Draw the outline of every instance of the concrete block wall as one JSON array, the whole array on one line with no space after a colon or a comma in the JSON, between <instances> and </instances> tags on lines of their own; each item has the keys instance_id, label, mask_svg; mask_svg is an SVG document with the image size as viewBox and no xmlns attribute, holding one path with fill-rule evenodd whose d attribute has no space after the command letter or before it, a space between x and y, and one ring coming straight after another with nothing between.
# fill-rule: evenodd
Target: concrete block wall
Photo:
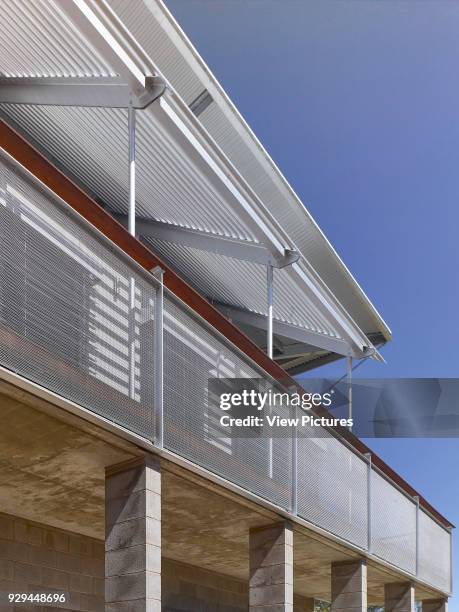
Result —
<instances>
[{"instance_id":1,"label":"concrete block wall","mask_svg":"<svg viewBox=\"0 0 459 612\"><path fill-rule=\"evenodd\" d=\"M60 611L103 612L105 608L104 599L104 542L9 515L0 513L0 592L66 592L69 596L68 602L60 607ZM162 611L167 612L247 612L249 599L247 582L169 559L162 558ZM14 607L0 603L0 612L12 612L16 610L23 612L51 612L57 608L37 605L30 606L22 605ZM305 599L295 595L295 612L313 612Z\"/></svg>"},{"instance_id":2,"label":"concrete block wall","mask_svg":"<svg viewBox=\"0 0 459 612\"><path fill-rule=\"evenodd\" d=\"M104 542L5 514L0 514L0 592L66 592L69 600L58 609L65 610L92 612L104 612ZM15 608L24 612L28 609L38 612L57 609L38 605L29 606L21 605ZM16 609L1 602L0 610L7 612Z\"/></svg>"},{"instance_id":3,"label":"concrete block wall","mask_svg":"<svg viewBox=\"0 0 459 612\"><path fill-rule=\"evenodd\" d=\"M249 586L247 582L172 560L162 558L162 593L163 601L162 608L164 612L238 612L242 611L247 612L249 608ZM314 612L314 600L294 594L294 612Z\"/></svg>"},{"instance_id":4,"label":"concrete block wall","mask_svg":"<svg viewBox=\"0 0 459 612\"><path fill-rule=\"evenodd\" d=\"M242 611L247 612L248 608L248 584L243 581L185 564L163 558L162 563L162 608L164 612L187 612L191 611L208 612L238 612Z\"/></svg>"}]
</instances>

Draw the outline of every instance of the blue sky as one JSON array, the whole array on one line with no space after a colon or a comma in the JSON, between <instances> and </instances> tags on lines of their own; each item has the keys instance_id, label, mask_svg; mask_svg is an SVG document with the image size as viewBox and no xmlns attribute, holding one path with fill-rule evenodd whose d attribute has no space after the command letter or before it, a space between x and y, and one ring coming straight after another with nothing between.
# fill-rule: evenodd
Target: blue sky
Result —
<instances>
[{"instance_id":1,"label":"blue sky","mask_svg":"<svg viewBox=\"0 0 459 612\"><path fill-rule=\"evenodd\" d=\"M457 377L458 316L459 136L459 2L454 0L167 0L168 6L244 116L392 329L393 342L383 350L388 365L365 364L358 374L368 377ZM459 440L372 440L369 445L454 523L459 525L459 492L458 488ZM327 371L327 375L343 373L342 363ZM450 612L459 612L459 598L450 602Z\"/></svg>"}]
</instances>

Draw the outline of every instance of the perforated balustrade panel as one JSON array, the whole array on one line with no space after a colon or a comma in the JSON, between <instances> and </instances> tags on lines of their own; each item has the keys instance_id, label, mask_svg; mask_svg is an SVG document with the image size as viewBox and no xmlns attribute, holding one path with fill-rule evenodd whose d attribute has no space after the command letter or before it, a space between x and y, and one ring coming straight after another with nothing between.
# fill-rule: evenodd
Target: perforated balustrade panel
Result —
<instances>
[{"instance_id":1,"label":"perforated balustrade panel","mask_svg":"<svg viewBox=\"0 0 459 612\"><path fill-rule=\"evenodd\" d=\"M154 370L153 362L155 286L120 254L81 218L6 158L0 155L0 364L52 391L146 438L154 436L153 404Z\"/></svg>"},{"instance_id":2,"label":"perforated balustrade panel","mask_svg":"<svg viewBox=\"0 0 459 612\"><path fill-rule=\"evenodd\" d=\"M422 509L419 514L419 578L443 591L447 592L451 591L451 534L428 515Z\"/></svg>"},{"instance_id":3,"label":"perforated balustrade panel","mask_svg":"<svg viewBox=\"0 0 459 612\"><path fill-rule=\"evenodd\" d=\"M5 157L0 156L0 365L146 438L154 439L154 329L156 282L150 279L82 219ZM275 438L271 444L267 436L232 439L216 434L215 414L208 410L208 380L215 377L236 378L262 378L264 374L175 299L166 296L164 311L164 440L167 449L284 508L291 509L292 491L292 446L290 438ZM301 517L365 549L367 543L367 463L334 437L298 438L298 512ZM372 474L372 553L415 575L416 505L374 470ZM421 510L419 514L419 578L443 591L450 591L450 534Z\"/></svg>"},{"instance_id":4,"label":"perforated balustrade panel","mask_svg":"<svg viewBox=\"0 0 459 612\"><path fill-rule=\"evenodd\" d=\"M288 438L273 439L272 446L265 432L260 437L240 438L231 438L219 425L220 414L209 401L208 390L208 380L214 378L260 378L261 372L241 356L237 350L223 340L200 320L183 308L181 304L168 295L164 302L164 444L166 448L239 486L288 510L291 505L292 443Z\"/></svg>"},{"instance_id":5,"label":"perforated balustrade panel","mask_svg":"<svg viewBox=\"0 0 459 612\"><path fill-rule=\"evenodd\" d=\"M320 438L310 430L309 437L298 437L298 466L297 470L298 486L298 512L301 517L330 532L337 535L358 546L366 548L367 540L367 463L359 457L337 439L324 431Z\"/></svg>"},{"instance_id":6,"label":"perforated balustrade panel","mask_svg":"<svg viewBox=\"0 0 459 612\"><path fill-rule=\"evenodd\" d=\"M372 474L371 494L372 502L371 506L372 518L372 552L381 558L413 574L416 572L416 504L373 469Z\"/></svg>"}]
</instances>

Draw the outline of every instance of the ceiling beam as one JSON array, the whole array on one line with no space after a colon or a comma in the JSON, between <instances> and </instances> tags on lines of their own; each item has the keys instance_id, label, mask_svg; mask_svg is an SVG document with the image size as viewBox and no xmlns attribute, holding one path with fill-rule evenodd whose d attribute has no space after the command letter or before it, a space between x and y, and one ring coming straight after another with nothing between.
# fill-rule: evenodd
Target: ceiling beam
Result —
<instances>
[{"instance_id":1,"label":"ceiling beam","mask_svg":"<svg viewBox=\"0 0 459 612\"><path fill-rule=\"evenodd\" d=\"M129 85L118 77L93 77L89 78L73 77L32 77L28 78L0 78L0 103L51 105L81 107L127 108L131 105L137 109L144 109L165 92L165 85L160 77L149 77L145 79L146 87L139 95L133 94Z\"/></svg>"},{"instance_id":2,"label":"ceiling beam","mask_svg":"<svg viewBox=\"0 0 459 612\"><path fill-rule=\"evenodd\" d=\"M151 219L136 218L136 231L138 235L174 243L201 250L263 265L271 265L277 268L282 268L296 262L299 257L298 252L284 248L284 256L271 253L266 246L256 243L217 235L197 230L185 228ZM127 215L114 214L115 218L123 224L127 224Z\"/></svg>"}]
</instances>

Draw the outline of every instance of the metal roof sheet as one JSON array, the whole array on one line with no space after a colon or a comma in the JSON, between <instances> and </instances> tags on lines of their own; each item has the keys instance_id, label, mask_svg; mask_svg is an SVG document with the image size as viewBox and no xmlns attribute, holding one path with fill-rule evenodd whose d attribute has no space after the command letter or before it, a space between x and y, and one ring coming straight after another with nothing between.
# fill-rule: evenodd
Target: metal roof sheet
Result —
<instances>
[{"instance_id":1,"label":"metal roof sheet","mask_svg":"<svg viewBox=\"0 0 459 612\"><path fill-rule=\"evenodd\" d=\"M120 213L127 213L128 191L126 112L121 110L19 105L3 105L3 110L65 166L101 200ZM137 205L139 215L212 233L257 242L256 238L247 226L235 215L234 208L211 186L207 185L203 177L174 150L174 144L168 135L155 120L153 113L141 113L138 122ZM155 249L209 298L260 313L266 313L266 285L264 268L259 265L156 240L149 240ZM303 292L283 270L276 270L275 285L275 318L334 337L341 337Z\"/></svg>"},{"instance_id":2,"label":"metal roof sheet","mask_svg":"<svg viewBox=\"0 0 459 612\"><path fill-rule=\"evenodd\" d=\"M128 151L127 112L119 109L104 109L18 105L2 105L3 110L67 167L104 202L119 213L126 213L128 202ZM141 216L226 236L256 241L255 235L235 217L233 209L212 186L207 183L186 160L182 160L173 140L151 113L137 113L137 213Z\"/></svg>"},{"instance_id":3,"label":"metal roof sheet","mask_svg":"<svg viewBox=\"0 0 459 612\"><path fill-rule=\"evenodd\" d=\"M2 3L1 9L2 17L2 34L0 39L1 75L10 77L39 76L112 76L116 74L112 68L95 49L91 48L81 33L63 12L59 2L52 0L11 0Z\"/></svg>"},{"instance_id":4,"label":"metal roof sheet","mask_svg":"<svg viewBox=\"0 0 459 612\"><path fill-rule=\"evenodd\" d=\"M389 332L370 304L300 202L293 197L289 187L228 100L161 2L150 0L127 3L120 0L111 0L112 13L104 1L86 0L93 10L109 14L111 30L124 47L132 49L133 65L138 58L138 74L153 74L157 68L170 82L174 90L144 111L138 112L137 149L137 212L141 216L213 234L266 244L270 242L280 248L297 248L302 254L300 261L287 269L276 272L276 318L332 338L351 338L359 350L370 344L364 333L382 330L387 339ZM103 204L120 213L127 213L128 191L127 154L127 114L125 110L3 104L2 110L6 119L20 129ZM8 50L0 66L1 76L108 76L117 74L86 34L73 24L62 5L42 0L15 0L4 13L5 29L3 44ZM265 275L259 266L157 241L156 248L208 296L254 312L263 312ZM211 83L214 101L196 118L187 106ZM29 49L26 41L32 37L37 46ZM112 64L120 66L118 56ZM221 97L215 101L215 91Z\"/></svg>"},{"instance_id":5,"label":"metal roof sheet","mask_svg":"<svg viewBox=\"0 0 459 612\"><path fill-rule=\"evenodd\" d=\"M263 267L257 264L238 260L228 257L149 238L145 241L153 246L154 250L183 274L212 301L235 306L260 314L266 315L266 276ZM281 270L274 269L274 319L285 322L332 337L339 338L339 334L326 320L322 313L307 298L299 287ZM225 270L224 276L221 270Z\"/></svg>"},{"instance_id":6,"label":"metal roof sheet","mask_svg":"<svg viewBox=\"0 0 459 612\"><path fill-rule=\"evenodd\" d=\"M188 104L202 91L208 89L214 101L198 118L239 171L248 182L330 289L366 333L380 331L388 340L392 334L384 321L275 164L232 103L162 0L149 0L127 3L122 0L109 0L111 6L150 55L158 68Z\"/></svg>"}]
</instances>

